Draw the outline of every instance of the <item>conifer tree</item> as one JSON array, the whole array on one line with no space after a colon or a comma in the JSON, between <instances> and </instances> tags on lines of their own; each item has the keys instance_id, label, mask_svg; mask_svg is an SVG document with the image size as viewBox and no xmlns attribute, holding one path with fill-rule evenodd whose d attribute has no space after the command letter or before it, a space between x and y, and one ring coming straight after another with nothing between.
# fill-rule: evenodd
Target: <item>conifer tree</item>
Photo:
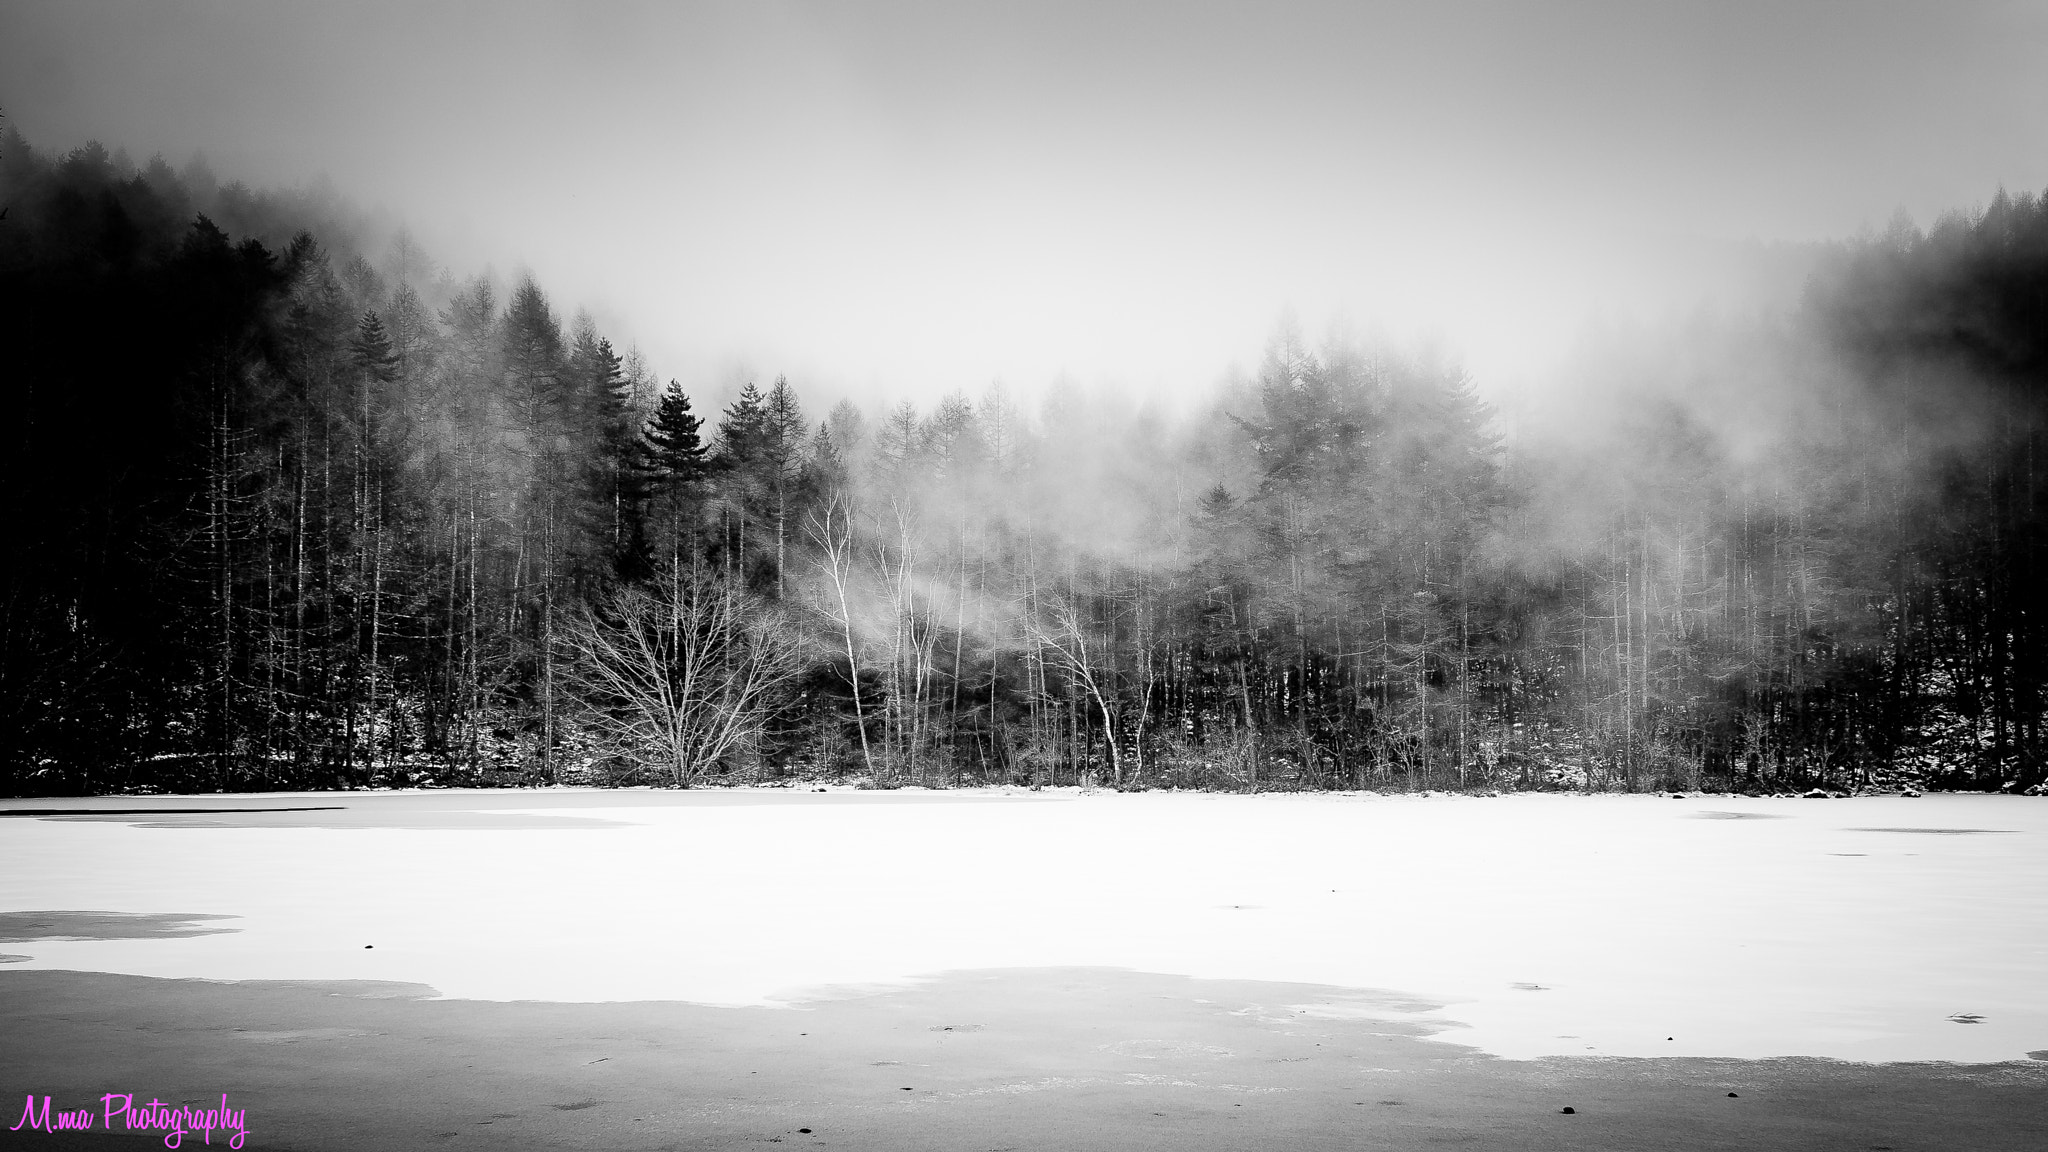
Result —
<instances>
[{"instance_id":1,"label":"conifer tree","mask_svg":"<svg viewBox=\"0 0 2048 1152\"><path fill-rule=\"evenodd\" d=\"M638 483L637 439L633 433L628 397L630 386L622 360L585 315L578 318L568 368L575 387L580 453L591 520L584 528L593 551L610 561L604 566L612 576L631 566L628 557L637 551L636 509L641 496Z\"/></svg>"},{"instance_id":2,"label":"conifer tree","mask_svg":"<svg viewBox=\"0 0 2048 1152\"><path fill-rule=\"evenodd\" d=\"M702 421L692 413L690 400L676 381L672 380L661 396L655 412L644 433L645 466L650 477L659 485L669 488L690 484L704 478L708 468L707 450L700 433Z\"/></svg>"},{"instance_id":3,"label":"conifer tree","mask_svg":"<svg viewBox=\"0 0 2048 1152\"><path fill-rule=\"evenodd\" d=\"M350 347L353 361L357 367L373 380L387 383L396 378L399 362L382 321L377 312L373 310L364 313Z\"/></svg>"},{"instance_id":4,"label":"conifer tree","mask_svg":"<svg viewBox=\"0 0 2048 1152\"><path fill-rule=\"evenodd\" d=\"M701 495L701 485L710 472L709 454L701 433L702 420L691 411L691 401L673 378L659 400L654 414L642 433L638 453L648 499L647 528L655 553L666 557L671 570L682 568L686 553L694 553L698 545L692 523Z\"/></svg>"},{"instance_id":5,"label":"conifer tree","mask_svg":"<svg viewBox=\"0 0 2048 1152\"><path fill-rule=\"evenodd\" d=\"M762 552L757 539L762 521L772 508L772 486L765 467L773 445L771 417L766 400L750 381L721 416L712 464L717 480L718 505L723 527L720 547L726 564L748 590L757 590L765 574L757 571Z\"/></svg>"},{"instance_id":6,"label":"conifer tree","mask_svg":"<svg viewBox=\"0 0 2048 1152\"><path fill-rule=\"evenodd\" d=\"M766 402L754 384L749 382L721 417L718 432L718 443L715 461L721 471L739 470L759 455L770 432L770 416Z\"/></svg>"}]
</instances>

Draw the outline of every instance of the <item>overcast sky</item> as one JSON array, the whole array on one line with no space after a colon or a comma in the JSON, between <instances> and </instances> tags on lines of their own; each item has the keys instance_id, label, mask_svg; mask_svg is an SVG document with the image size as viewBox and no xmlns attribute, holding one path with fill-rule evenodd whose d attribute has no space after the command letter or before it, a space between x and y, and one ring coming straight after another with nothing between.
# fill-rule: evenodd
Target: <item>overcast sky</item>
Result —
<instances>
[{"instance_id":1,"label":"overcast sky","mask_svg":"<svg viewBox=\"0 0 2048 1152\"><path fill-rule=\"evenodd\" d=\"M789 375L809 392L926 397L1000 378L1029 392L1058 375L1155 391L1205 388L1232 363L1251 364L1285 310L1315 337L1337 318L1405 340L1434 333L1491 389L1515 386L1591 315L1667 307L1744 282L1743 242L1814 240L1984 202L1997 186L2038 191L2048 184L2048 3L1338 4L1047 3L648 5L0 2L0 105L36 146L70 146L89 138L180 162L202 149L221 178L290 185L326 174L353 200L400 215L457 272L530 267L566 310L587 305L621 344L639 344L664 376Z\"/></svg>"}]
</instances>

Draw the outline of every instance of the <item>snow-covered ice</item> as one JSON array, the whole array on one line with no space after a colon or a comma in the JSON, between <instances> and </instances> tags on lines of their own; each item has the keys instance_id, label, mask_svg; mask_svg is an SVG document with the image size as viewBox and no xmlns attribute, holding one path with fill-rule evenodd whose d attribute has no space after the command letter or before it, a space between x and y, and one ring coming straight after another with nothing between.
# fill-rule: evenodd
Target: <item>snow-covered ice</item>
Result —
<instances>
[{"instance_id":1,"label":"snow-covered ice","mask_svg":"<svg viewBox=\"0 0 2048 1152\"><path fill-rule=\"evenodd\" d=\"M182 938L9 942L24 966L217 979L368 979L426 983L450 998L569 1001L671 999L723 1004L789 1004L945 971L1073 965L1397 991L1442 1004L1418 1017L1443 1025L1439 1038L1502 1056L1819 1056L1858 1060L2009 1061L2048 1043L2048 800L1940 795L1829 800L1522 795L1490 799L1304 795L1037 794L797 800L774 792L724 804L582 797L573 811L517 794L482 793L461 802L494 813L532 812L617 822L532 828L139 827L117 822L16 818L0 821L0 910L72 909L232 915L231 932ZM416 796L351 794L296 802L402 811ZM1385 1005L1309 996L1312 1012L1385 1015Z\"/></svg>"}]
</instances>

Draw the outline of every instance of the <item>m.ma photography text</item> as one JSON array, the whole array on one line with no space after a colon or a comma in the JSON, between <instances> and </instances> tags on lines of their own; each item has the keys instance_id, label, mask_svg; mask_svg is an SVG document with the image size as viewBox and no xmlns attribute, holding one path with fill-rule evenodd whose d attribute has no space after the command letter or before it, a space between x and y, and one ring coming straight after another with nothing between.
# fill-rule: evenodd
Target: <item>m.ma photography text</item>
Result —
<instances>
[{"instance_id":1,"label":"m.ma photography text","mask_svg":"<svg viewBox=\"0 0 2048 1152\"><path fill-rule=\"evenodd\" d=\"M39 1103L33 1093L28 1095L21 1116L8 1131L57 1133L63 1131L162 1132L164 1148L179 1149L189 1135L198 1137L200 1143L211 1147L215 1133L223 1135L230 1150L244 1149L248 1134L246 1108L230 1108L227 1094L221 1094L217 1103L199 1105L168 1103L155 1098L138 1105L134 1093L106 1093L100 1099L98 1109L90 1107L72 1109L54 1108L52 1098L45 1094Z\"/></svg>"}]
</instances>

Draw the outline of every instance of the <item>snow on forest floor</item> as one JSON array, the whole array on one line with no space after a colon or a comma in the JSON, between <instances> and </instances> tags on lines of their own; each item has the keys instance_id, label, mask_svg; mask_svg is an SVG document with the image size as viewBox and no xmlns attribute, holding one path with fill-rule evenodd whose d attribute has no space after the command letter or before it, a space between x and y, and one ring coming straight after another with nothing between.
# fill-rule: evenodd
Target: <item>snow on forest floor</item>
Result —
<instances>
[{"instance_id":1,"label":"snow on forest floor","mask_svg":"<svg viewBox=\"0 0 2048 1152\"><path fill-rule=\"evenodd\" d=\"M148 921L140 933L87 918L0 917L0 948L21 967L215 979L374 980L420 983L460 999L795 1004L950 971L1084 966L1400 992L1444 1040L1502 1056L1815 1056L1868 1061L2005 1061L2048 1045L2048 799L1945 795L1818 800L1531 795L1494 798L1035 792L560 791L10 800L0 823L0 913L63 910L230 917ZM1388 1018L1386 998L1329 995L1309 1011Z\"/></svg>"}]
</instances>

